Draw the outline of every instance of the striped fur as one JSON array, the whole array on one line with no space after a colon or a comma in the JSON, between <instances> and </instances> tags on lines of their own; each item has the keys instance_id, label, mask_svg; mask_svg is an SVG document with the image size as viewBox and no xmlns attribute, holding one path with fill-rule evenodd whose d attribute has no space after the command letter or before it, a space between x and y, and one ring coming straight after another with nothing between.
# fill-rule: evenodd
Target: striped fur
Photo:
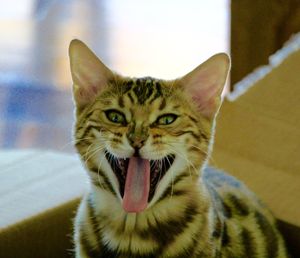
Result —
<instances>
[{"instance_id":1,"label":"striped fur","mask_svg":"<svg viewBox=\"0 0 300 258\"><path fill-rule=\"evenodd\" d=\"M77 105L75 131L76 147L89 175L91 183L90 191L83 197L76 216L74 239L77 258L113 257L120 258L237 258L243 257L256 258L287 258L283 240L276 227L276 221L266 207L240 182L222 172L206 166L211 147L214 124L214 116L205 116L200 113L198 107L184 89L181 80L169 81L158 80L150 77L134 79L115 75L107 81L104 88L96 94L93 100L83 106ZM119 157L130 157L135 151L130 139L139 139L139 154L145 159L158 160L172 153L175 157L173 164L161 179L146 209L138 213L126 213L122 207L123 179L114 173L108 159ZM109 109L116 110L123 113L126 119L120 124L115 124L108 120L104 113ZM159 116L171 113L178 116L174 123L162 126L156 121ZM75 100L78 101L79 97L75 95Z\"/></svg>"},{"instance_id":2,"label":"striped fur","mask_svg":"<svg viewBox=\"0 0 300 258\"><path fill-rule=\"evenodd\" d=\"M91 190L82 201L76 220L75 241L77 248L77 257L175 257L281 257L286 257L282 239L279 234L272 216L241 183L226 175L211 169L207 168L201 178L197 180L199 173L197 169L206 160L211 136L212 121L197 117L194 113L174 105L179 102L188 105L179 92L180 87L176 84L172 85L150 78L120 81L103 94L82 113L78 115L76 130L77 148L89 172L92 182ZM182 167L183 171L174 171L173 183L164 189L150 208L139 214L127 214L122 209L116 180L112 178L112 174L102 155L101 150L97 151L102 141L110 141L112 148L116 148L124 142L126 128L112 128L101 120L101 111L107 104L123 110L127 105L131 107L137 105L139 109L145 108L145 112L140 117L145 117L150 105L156 108L155 113L166 110L176 110L183 115L183 120L179 126L168 131L150 127L151 143L160 147L162 141L169 137L171 143L176 141L179 149L186 145L186 158L192 162L186 168ZM133 112L128 108L128 113Z\"/></svg>"}]
</instances>

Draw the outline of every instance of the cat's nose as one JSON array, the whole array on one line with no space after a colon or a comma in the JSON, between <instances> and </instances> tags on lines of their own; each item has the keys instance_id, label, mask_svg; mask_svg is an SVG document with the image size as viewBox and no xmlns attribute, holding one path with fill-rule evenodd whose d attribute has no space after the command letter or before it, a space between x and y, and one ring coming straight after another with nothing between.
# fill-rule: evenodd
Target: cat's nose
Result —
<instances>
[{"instance_id":1,"label":"cat's nose","mask_svg":"<svg viewBox=\"0 0 300 258\"><path fill-rule=\"evenodd\" d=\"M127 136L129 143L135 150L137 150L143 147L145 143L148 138L149 134L148 128L142 126L138 126L134 125L130 127L127 133ZM136 152L138 151L134 151Z\"/></svg>"},{"instance_id":2,"label":"cat's nose","mask_svg":"<svg viewBox=\"0 0 300 258\"><path fill-rule=\"evenodd\" d=\"M146 131L142 130L136 131L138 130L132 130L127 133L127 137L130 145L136 150L137 149L139 149L143 147L149 135L148 134Z\"/></svg>"},{"instance_id":3,"label":"cat's nose","mask_svg":"<svg viewBox=\"0 0 300 258\"><path fill-rule=\"evenodd\" d=\"M144 145L147 138L147 137L138 136L134 135L131 135L129 132L128 137L127 135L130 145L135 149L139 149Z\"/></svg>"}]
</instances>

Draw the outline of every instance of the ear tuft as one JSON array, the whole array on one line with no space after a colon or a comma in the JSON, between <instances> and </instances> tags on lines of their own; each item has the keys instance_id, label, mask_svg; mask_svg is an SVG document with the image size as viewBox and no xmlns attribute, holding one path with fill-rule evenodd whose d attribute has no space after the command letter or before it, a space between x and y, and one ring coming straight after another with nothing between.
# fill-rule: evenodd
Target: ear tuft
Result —
<instances>
[{"instance_id":1,"label":"ear tuft","mask_svg":"<svg viewBox=\"0 0 300 258\"><path fill-rule=\"evenodd\" d=\"M69 53L71 73L73 82L73 91L75 102L77 107L81 108L93 101L96 97L106 85L108 80L114 75L99 59L83 42L77 39L71 41L69 48Z\"/></svg>"},{"instance_id":2,"label":"ear tuft","mask_svg":"<svg viewBox=\"0 0 300 258\"><path fill-rule=\"evenodd\" d=\"M213 117L218 110L221 103L221 94L226 81L226 80L230 66L230 59L228 55L224 53L220 53L213 56L203 63L197 67L191 72L186 75L181 79L180 78L181 83L190 95L195 102L200 112L205 116L209 117Z\"/></svg>"}]
</instances>

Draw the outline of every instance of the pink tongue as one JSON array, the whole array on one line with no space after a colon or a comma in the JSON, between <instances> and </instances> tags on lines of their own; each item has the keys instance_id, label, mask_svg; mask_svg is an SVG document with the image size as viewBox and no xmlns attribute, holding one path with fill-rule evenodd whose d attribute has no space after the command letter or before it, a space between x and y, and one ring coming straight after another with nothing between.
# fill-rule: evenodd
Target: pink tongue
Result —
<instances>
[{"instance_id":1,"label":"pink tongue","mask_svg":"<svg viewBox=\"0 0 300 258\"><path fill-rule=\"evenodd\" d=\"M144 159L136 157L131 157L129 161L128 169L126 177L125 188L123 200L123 207L126 212L135 212L135 213L143 211L147 207L150 185L150 164L149 160Z\"/></svg>"}]
</instances>

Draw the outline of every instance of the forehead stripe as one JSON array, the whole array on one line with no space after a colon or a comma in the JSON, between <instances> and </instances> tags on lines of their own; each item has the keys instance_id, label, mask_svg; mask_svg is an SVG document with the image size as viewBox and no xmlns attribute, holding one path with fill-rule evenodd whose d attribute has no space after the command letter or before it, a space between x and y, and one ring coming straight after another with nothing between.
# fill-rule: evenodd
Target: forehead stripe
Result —
<instances>
[{"instance_id":1,"label":"forehead stripe","mask_svg":"<svg viewBox=\"0 0 300 258\"><path fill-rule=\"evenodd\" d=\"M159 110L163 110L166 106L166 102L165 98L162 98L161 105L160 103Z\"/></svg>"},{"instance_id":2,"label":"forehead stripe","mask_svg":"<svg viewBox=\"0 0 300 258\"><path fill-rule=\"evenodd\" d=\"M152 104L153 101L162 96L162 92L160 83L157 81L155 83L155 93L152 95L154 95L153 97L149 102L149 104Z\"/></svg>"},{"instance_id":3,"label":"forehead stripe","mask_svg":"<svg viewBox=\"0 0 300 258\"><path fill-rule=\"evenodd\" d=\"M147 99L152 95L153 91L153 85L149 84L137 84L137 85L133 87L133 91L135 94L138 100L139 104L144 104Z\"/></svg>"},{"instance_id":4,"label":"forehead stripe","mask_svg":"<svg viewBox=\"0 0 300 258\"><path fill-rule=\"evenodd\" d=\"M137 102L142 105L153 95L155 84L154 86L155 80L150 77L146 77L144 78L132 79L127 81L122 85L124 85L123 94L127 92L128 96L133 103L134 101L134 97L136 97Z\"/></svg>"}]
</instances>

